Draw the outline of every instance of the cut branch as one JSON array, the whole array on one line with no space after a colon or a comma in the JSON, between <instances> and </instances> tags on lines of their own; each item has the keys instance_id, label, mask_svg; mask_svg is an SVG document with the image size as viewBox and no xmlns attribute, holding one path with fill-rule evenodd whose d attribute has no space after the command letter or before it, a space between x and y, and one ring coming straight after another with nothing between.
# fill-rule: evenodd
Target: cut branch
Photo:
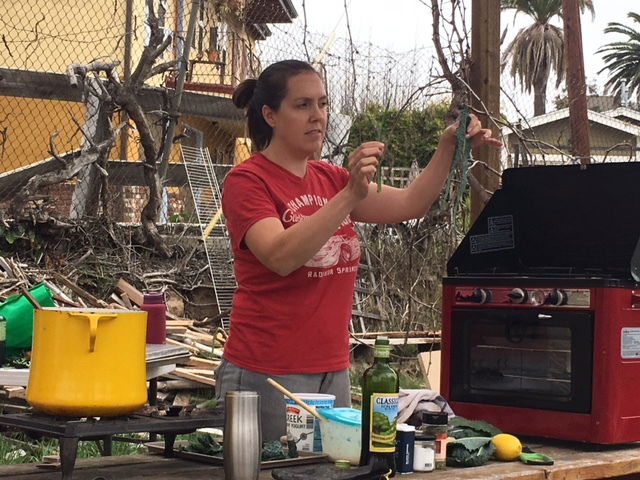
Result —
<instances>
[{"instance_id":1,"label":"cut branch","mask_svg":"<svg viewBox=\"0 0 640 480\"><path fill-rule=\"evenodd\" d=\"M108 153L114 144L117 136L125 124L121 124L116 129L112 131L111 136L102 142L84 151L65 162L58 156L55 157L66 166L56 171L40 175L33 176L21 190L17 194L12 203L11 210L17 216L22 210L29 199L36 194L39 189L46 186L60 183L72 179L85 167L95 163ZM50 140L50 144L52 148L52 155L56 150L54 142L55 133Z\"/></svg>"}]
</instances>

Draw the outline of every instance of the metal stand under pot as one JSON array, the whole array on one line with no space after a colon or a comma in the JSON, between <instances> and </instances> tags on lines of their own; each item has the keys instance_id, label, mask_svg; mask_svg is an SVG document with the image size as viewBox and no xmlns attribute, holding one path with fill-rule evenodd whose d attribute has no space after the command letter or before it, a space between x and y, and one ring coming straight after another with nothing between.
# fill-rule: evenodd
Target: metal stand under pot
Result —
<instances>
[{"instance_id":1,"label":"metal stand under pot","mask_svg":"<svg viewBox=\"0 0 640 480\"><path fill-rule=\"evenodd\" d=\"M112 436L116 434L137 433L141 432L158 433L164 435L164 457L173 457L173 446L177 435L190 433L199 428L210 427L221 427L225 424L222 412L214 412L200 416L158 416L132 415L124 417L104 418L67 418L38 414L25 413L0 415L0 425L16 428L28 432L32 432L59 439L61 464L61 480L71 480L76 460L78 444L80 440L102 441L101 455L106 456L111 456Z\"/></svg>"}]
</instances>

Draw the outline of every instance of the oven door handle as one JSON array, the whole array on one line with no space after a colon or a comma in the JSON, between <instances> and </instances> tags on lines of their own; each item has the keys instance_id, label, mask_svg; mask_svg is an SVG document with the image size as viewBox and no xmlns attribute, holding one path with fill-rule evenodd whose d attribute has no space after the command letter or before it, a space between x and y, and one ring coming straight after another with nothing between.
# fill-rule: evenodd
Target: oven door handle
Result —
<instances>
[{"instance_id":1,"label":"oven door handle","mask_svg":"<svg viewBox=\"0 0 640 480\"><path fill-rule=\"evenodd\" d=\"M540 313L539 315L538 313L538 319L541 320L551 319L552 317L552 315L544 314Z\"/></svg>"}]
</instances>

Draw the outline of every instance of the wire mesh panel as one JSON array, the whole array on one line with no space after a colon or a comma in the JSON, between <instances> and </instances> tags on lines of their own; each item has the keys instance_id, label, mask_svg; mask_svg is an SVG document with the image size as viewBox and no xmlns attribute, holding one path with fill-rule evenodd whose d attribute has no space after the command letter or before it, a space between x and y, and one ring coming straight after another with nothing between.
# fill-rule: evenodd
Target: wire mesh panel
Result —
<instances>
[{"instance_id":1,"label":"wire mesh panel","mask_svg":"<svg viewBox=\"0 0 640 480\"><path fill-rule=\"evenodd\" d=\"M221 217L222 209L220 188L213 167L208 149L203 149L181 145L181 152L186 173L194 201L199 222L204 229L210 228L220 236L227 236L226 227ZM212 232L207 230L207 236Z\"/></svg>"},{"instance_id":2,"label":"wire mesh panel","mask_svg":"<svg viewBox=\"0 0 640 480\"><path fill-rule=\"evenodd\" d=\"M208 150L194 147L181 146L182 156L198 219L202 233L202 238L207 256L217 305L220 314L226 313L221 320L223 328L228 329L229 312L231 307L234 292L237 285L233 273L228 234L222 215L221 196L220 188Z\"/></svg>"}]
</instances>

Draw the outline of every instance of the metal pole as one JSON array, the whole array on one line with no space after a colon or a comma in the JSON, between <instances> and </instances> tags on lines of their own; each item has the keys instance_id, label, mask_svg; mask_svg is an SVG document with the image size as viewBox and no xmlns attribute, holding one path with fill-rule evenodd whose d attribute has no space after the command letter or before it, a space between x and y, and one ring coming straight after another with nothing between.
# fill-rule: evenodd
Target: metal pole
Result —
<instances>
[{"instance_id":1,"label":"metal pole","mask_svg":"<svg viewBox=\"0 0 640 480\"><path fill-rule=\"evenodd\" d=\"M178 76L176 82L175 93L171 100L170 117L165 137L159 168L159 176L162 182L165 176L168 166L169 158L173 143L178 117L179 110L187 72L188 61L191 47L195 33L195 29L201 0L192 0L187 33L184 44L178 63Z\"/></svg>"},{"instance_id":2,"label":"metal pole","mask_svg":"<svg viewBox=\"0 0 640 480\"><path fill-rule=\"evenodd\" d=\"M583 46L582 41L580 15L578 0L563 0L563 13L565 48L565 54L567 61L567 76L566 81L569 103L571 135L572 154L579 159L581 164L590 164L590 132L587 111L586 86L584 68Z\"/></svg>"},{"instance_id":3,"label":"metal pole","mask_svg":"<svg viewBox=\"0 0 640 480\"><path fill-rule=\"evenodd\" d=\"M131 73L133 30L133 0L126 0L125 15L125 30L124 53L124 83L129 80ZM128 128L126 125L121 132L120 141L120 159L125 161L128 157ZM123 112L122 119L123 123L128 121L128 116L126 112Z\"/></svg>"}]
</instances>

